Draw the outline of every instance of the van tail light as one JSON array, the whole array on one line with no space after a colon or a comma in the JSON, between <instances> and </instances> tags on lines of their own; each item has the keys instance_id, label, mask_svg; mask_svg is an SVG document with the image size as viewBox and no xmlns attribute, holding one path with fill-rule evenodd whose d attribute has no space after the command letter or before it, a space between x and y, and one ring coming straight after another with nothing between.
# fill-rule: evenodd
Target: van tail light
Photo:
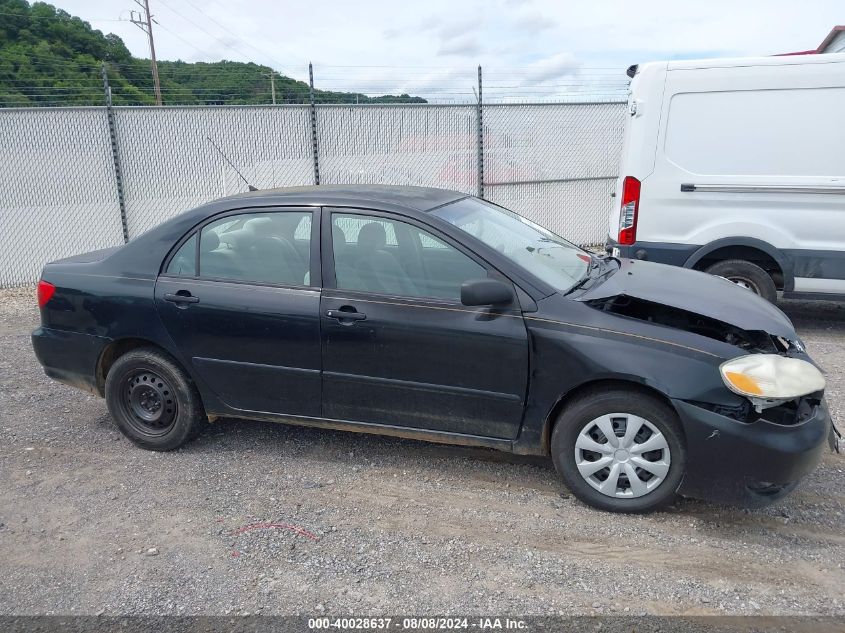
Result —
<instances>
[{"instance_id":1,"label":"van tail light","mask_svg":"<svg viewBox=\"0 0 845 633\"><path fill-rule=\"evenodd\" d=\"M636 240L636 233L638 217L638 209L640 196L641 184L639 180L630 176L626 176L623 181L618 240L619 245L632 245Z\"/></svg>"},{"instance_id":2,"label":"van tail light","mask_svg":"<svg viewBox=\"0 0 845 633\"><path fill-rule=\"evenodd\" d=\"M37 287L37 295L39 307L42 308L47 304L54 294L56 289L54 285L43 280L40 280Z\"/></svg>"}]
</instances>

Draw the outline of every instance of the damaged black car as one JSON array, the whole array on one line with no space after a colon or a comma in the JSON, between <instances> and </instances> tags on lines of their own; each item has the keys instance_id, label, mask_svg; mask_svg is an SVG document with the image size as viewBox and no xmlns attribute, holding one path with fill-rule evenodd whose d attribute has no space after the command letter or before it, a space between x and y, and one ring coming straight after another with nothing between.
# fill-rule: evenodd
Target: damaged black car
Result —
<instances>
[{"instance_id":1,"label":"damaged black car","mask_svg":"<svg viewBox=\"0 0 845 633\"><path fill-rule=\"evenodd\" d=\"M609 511L644 512L669 504L677 494L750 506L766 504L788 493L817 465L825 445L839 446L824 398L825 381L786 316L772 304L725 280L692 270L592 254L507 209L465 194L430 188L349 185L255 191L216 201L179 215L125 245L54 262L44 268L38 290L41 324L32 335L34 350L48 376L104 397L117 427L136 445L154 451L181 447L220 417L238 418L380 434L551 457L566 486L582 501Z\"/></svg>"}]
</instances>

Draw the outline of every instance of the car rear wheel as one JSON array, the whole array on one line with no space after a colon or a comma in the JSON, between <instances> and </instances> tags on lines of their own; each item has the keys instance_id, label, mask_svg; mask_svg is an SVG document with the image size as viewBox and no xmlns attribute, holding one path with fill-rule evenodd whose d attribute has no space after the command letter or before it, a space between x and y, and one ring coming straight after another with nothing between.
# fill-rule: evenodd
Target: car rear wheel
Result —
<instances>
[{"instance_id":1,"label":"car rear wheel","mask_svg":"<svg viewBox=\"0 0 845 633\"><path fill-rule=\"evenodd\" d=\"M744 260L724 260L716 263L707 268L705 272L714 275L723 277L737 285L751 291L772 303L777 301L777 291L775 283L771 276L761 267L751 262Z\"/></svg>"},{"instance_id":2,"label":"car rear wheel","mask_svg":"<svg viewBox=\"0 0 845 633\"><path fill-rule=\"evenodd\" d=\"M557 470L572 493L585 503L604 510L635 513L655 510L673 501L685 468L685 451L677 415L661 400L637 389L591 389L568 404L556 422L551 441L552 457Z\"/></svg>"},{"instance_id":3,"label":"car rear wheel","mask_svg":"<svg viewBox=\"0 0 845 633\"><path fill-rule=\"evenodd\" d=\"M199 395L189 378L170 356L153 348L139 348L131 351L118 358L109 370L105 385L106 402L115 424L124 435L138 446L149 450L166 451L178 448L198 435L206 422L205 415Z\"/></svg>"}]
</instances>

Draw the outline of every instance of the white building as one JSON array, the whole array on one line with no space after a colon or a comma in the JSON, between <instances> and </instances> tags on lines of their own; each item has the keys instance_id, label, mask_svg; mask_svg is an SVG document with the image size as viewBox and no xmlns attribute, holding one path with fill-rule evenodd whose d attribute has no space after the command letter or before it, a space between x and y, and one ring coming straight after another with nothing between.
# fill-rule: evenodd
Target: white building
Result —
<instances>
[{"instance_id":1,"label":"white building","mask_svg":"<svg viewBox=\"0 0 845 633\"><path fill-rule=\"evenodd\" d=\"M817 52L822 53L830 53L845 52L845 25L840 25L834 27L819 47Z\"/></svg>"},{"instance_id":2,"label":"white building","mask_svg":"<svg viewBox=\"0 0 845 633\"><path fill-rule=\"evenodd\" d=\"M840 53L845 52L845 25L838 25L833 27L829 33L817 48L809 50L782 54L785 55L823 54L826 53Z\"/></svg>"}]
</instances>

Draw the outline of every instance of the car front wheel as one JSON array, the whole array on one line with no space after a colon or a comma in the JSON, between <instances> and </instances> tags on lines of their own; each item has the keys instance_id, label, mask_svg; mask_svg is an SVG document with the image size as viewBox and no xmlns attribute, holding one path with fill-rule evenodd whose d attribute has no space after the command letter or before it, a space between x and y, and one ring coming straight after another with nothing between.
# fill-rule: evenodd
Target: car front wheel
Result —
<instances>
[{"instance_id":1,"label":"car front wheel","mask_svg":"<svg viewBox=\"0 0 845 633\"><path fill-rule=\"evenodd\" d=\"M568 404L556 422L551 439L551 450L555 467L572 493L585 503L604 510L631 513L653 511L672 502L682 478L686 459L680 424L674 411L660 399L636 389L595 389L582 394Z\"/></svg>"}]
</instances>

